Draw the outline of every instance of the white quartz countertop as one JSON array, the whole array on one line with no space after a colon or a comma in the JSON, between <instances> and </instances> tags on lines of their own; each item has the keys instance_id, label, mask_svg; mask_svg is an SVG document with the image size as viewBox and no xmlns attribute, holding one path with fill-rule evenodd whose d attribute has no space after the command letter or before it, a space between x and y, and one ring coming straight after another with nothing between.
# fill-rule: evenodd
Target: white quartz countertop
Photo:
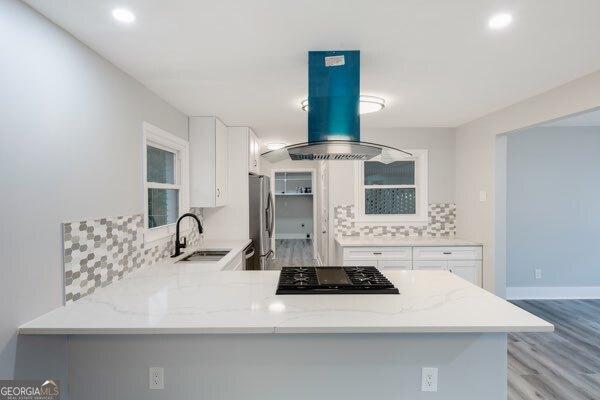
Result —
<instances>
[{"instance_id":1,"label":"white quartz countertop","mask_svg":"<svg viewBox=\"0 0 600 400\"><path fill-rule=\"evenodd\" d=\"M387 247L396 246L400 247L405 246L432 246L436 247L451 246L481 246L483 243L457 238L443 238L445 237L435 238L407 237L350 237L338 236L334 239L338 245L342 247Z\"/></svg>"},{"instance_id":2,"label":"white quartz countertop","mask_svg":"<svg viewBox=\"0 0 600 400\"><path fill-rule=\"evenodd\" d=\"M368 333L541 332L554 330L552 325L533 315L446 271L383 271L400 291L400 295L275 295L279 271L210 271L196 264L179 263L175 264L156 264L139 270L120 281L74 303L54 310L19 327L20 334L172 334L309 333Z\"/></svg>"}]
</instances>

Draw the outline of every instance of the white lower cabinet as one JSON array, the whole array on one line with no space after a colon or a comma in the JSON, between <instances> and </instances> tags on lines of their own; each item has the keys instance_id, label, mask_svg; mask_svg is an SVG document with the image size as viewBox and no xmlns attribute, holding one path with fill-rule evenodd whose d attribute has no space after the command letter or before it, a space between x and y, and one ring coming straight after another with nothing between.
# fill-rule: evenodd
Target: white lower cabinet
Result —
<instances>
[{"instance_id":1,"label":"white lower cabinet","mask_svg":"<svg viewBox=\"0 0 600 400\"><path fill-rule=\"evenodd\" d=\"M400 260L380 260L377 262L377 266L384 270L410 270L413 268L412 263L412 261Z\"/></svg>"},{"instance_id":2,"label":"white lower cabinet","mask_svg":"<svg viewBox=\"0 0 600 400\"><path fill-rule=\"evenodd\" d=\"M445 270L447 267L447 261L444 260L440 261L435 260L437 261L413 261L413 269L418 270Z\"/></svg>"},{"instance_id":3,"label":"white lower cabinet","mask_svg":"<svg viewBox=\"0 0 600 400\"><path fill-rule=\"evenodd\" d=\"M222 270L225 271L242 270L243 266L243 263L242 254L240 253L233 258Z\"/></svg>"},{"instance_id":4,"label":"white lower cabinet","mask_svg":"<svg viewBox=\"0 0 600 400\"><path fill-rule=\"evenodd\" d=\"M344 266L369 266L376 267L379 265L378 264L377 260L344 260L343 265Z\"/></svg>"},{"instance_id":5,"label":"white lower cabinet","mask_svg":"<svg viewBox=\"0 0 600 400\"><path fill-rule=\"evenodd\" d=\"M478 286L482 286L482 246L449 246L447 247L388 247L384 248L362 247L347 247L342 249L343 266L372 266L377 267L383 271L388 270L446 270Z\"/></svg>"},{"instance_id":6,"label":"white lower cabinet","mask_svg":"<svg viewBox=\"0 0 600 400\"><path fill-rule=\"evenodd\" d=\"M377 267L382 270L412 270L412 262L404 260L348 260L343 262L343 266L368 266Z\"/></svg>"},{"instance_id":7,"label":"white lower cabinet","mask_svg":"<svg viewBox=\"0 0 600 400\"><path fill-rule=\"evenodd\" d=\"M479 286L482 286L482 260L466 260L460 261L452 260L448 262L448 269L449 271L466 280Z\"/></svg>"}]
</instances>

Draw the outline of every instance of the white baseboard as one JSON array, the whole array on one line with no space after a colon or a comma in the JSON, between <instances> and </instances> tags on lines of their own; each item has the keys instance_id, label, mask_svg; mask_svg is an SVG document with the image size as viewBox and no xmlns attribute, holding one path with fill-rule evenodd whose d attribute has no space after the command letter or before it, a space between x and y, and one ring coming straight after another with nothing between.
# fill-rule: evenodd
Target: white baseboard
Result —
<instances>
[{"instance_id":1,"label":"white baseboard","mask_svg":"<svg viewBox=\"0 0 600 400\"><path fill-rule=\"evenodd\" d=\"M313 239L309 237L309 238L306 237L306 234L294 234L296 233L288 234L287 234L280 233L276 234L276 239L311 239Z\"/></svg>"},{"instance_id":2,"label":"white baseboard","mask_svg":"<svg viewBox=\"0 0 600 400\"><path fill-rule=\"evenodd\" d=\"M600 287L596 286L590 287L507 287L506 292L506 296L507 300L536 299L600 299Z\"/></svg>"}]
</instances>

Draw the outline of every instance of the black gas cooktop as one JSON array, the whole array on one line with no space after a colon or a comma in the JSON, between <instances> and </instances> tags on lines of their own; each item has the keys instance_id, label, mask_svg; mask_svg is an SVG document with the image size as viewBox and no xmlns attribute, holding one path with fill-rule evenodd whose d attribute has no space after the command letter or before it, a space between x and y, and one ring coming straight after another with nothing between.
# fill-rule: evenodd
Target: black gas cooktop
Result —
<instances>
[{"instance_id":1,"label":"black gas cooktop","mask_svg":"<svg viewBox=\"0 0 600 400\"><path fill-rule=\"evenodd\" d=\"M282 267L276 294L280 295L291 294L399 294L398 290L377 268L369 266L359 267Z\"/></svg>"}]
</instances>

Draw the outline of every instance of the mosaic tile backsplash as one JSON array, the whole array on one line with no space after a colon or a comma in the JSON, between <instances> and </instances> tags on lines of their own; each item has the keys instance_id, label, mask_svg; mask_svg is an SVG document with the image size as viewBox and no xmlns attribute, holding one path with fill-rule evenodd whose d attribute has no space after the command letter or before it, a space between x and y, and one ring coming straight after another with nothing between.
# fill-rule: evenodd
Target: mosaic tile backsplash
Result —
<instances>
[{"instance_id":1,"label":"mosaic tile backsplash","mask_svg":"<svg viewBox=\"0 0 600 400\"><path fill-rule=\"evenodd\" d=\"M434 204L429 204L428 214L429 218L428 224L424 226L410 226L386 224L372 225L356 224L356 211L354 205L339 205L334 207L334 217L335 235L340 236L373 237L418 236L431 237L449 237L455 235L456 205L451 203L438 203Z\"/></svg>"},{"instance_id":2,"label":"mosaic tile backsplash","mask_svg":"<svg viewBox=\"0 0 600 400\"><path fill-rule=\"evenodd\" d=\"M149 247L145 245L143 237L143 214L129 216L122 216L92 220L68 222L63 224L63 250L65 303L70 303L94 292L98 288L105 287L121 279L131 272L143 266L152 264L171 255L174 250L174 234L166 241L161 241L160 244ZM199 245L202 241L194 222L194 228L187 236L187 241L189 246ZM203 222L202 209L192 207L191 211Z\"/></svg>"}]
</instances>

